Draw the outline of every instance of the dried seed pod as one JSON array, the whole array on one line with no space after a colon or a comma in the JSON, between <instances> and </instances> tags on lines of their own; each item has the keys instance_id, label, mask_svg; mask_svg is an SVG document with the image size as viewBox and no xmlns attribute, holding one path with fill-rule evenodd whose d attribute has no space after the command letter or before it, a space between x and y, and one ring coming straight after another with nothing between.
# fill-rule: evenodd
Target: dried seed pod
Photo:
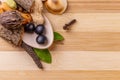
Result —
<instances>
[{"instance_id":1,"label":"dried seed pod","mask_svg":"<svg viewBox=\"0 0 120 80\"><path fill-rule=\"evenodd\" d=\"M44 22L44 18L42 14L43 6L43 4L41 0L15 0L16 2L17 3L22 7L29 12L30 12L31 15L35 24L43 24ZM29 3L31 4L28 4Z\"/></svg>"},{"instance_id":2,"label":"dried seed pod","mask_svg":"<svg viewBox=\"0 0 120 80\"><path fill-rule=\"evenodd\" d=\"M16 29L20 27L21 27L23 19L23 18L19 12L17 11L8 11L6 12L5 12L0 15L0 19L1 21L0 22L5 28L10 29Z\"/></svg>"},{"instance_id":3,"label":"dried seed pod","mask_svg":"<svg viewBox=\"0 0 120 80\"><path fill-rule=\"evenodd\" d=\"M17 46L20 46L22 41L22 37L24 33L24 27L22 27L18 29L14 30L10 30L4 27L3 26L0 30L0 37L1 37L11 43Z\"/></svg>"}]
</instances>

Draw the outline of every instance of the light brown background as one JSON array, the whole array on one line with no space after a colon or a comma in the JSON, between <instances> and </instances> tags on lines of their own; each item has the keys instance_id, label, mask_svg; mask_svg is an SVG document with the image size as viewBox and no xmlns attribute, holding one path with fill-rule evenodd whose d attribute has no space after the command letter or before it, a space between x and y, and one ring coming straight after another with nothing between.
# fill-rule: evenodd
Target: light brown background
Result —
<instances>
[{"instance_id":1,"label":"light brown background","mask_svg":"<svg viewBox=\"0 0 120 80\"><path fill-rule=\"evenodd\" d=\"M65 37L65 41L54 46L54 48L50 49L53 57L53 63L51 64L47 64L43 63L46 71L42 71L38 69L34 63L29 55L24 51L22 49L13 47L2 39L0 39L0 79L3 80L15 80L46 80L108 80L106 79L113 80L119 80L120 76L120 0L68 0L69 4L69 7L66 13L62 15L53 15L44 10L44 12L51 22L55 30L56 31L60 33ZM62 28L63 25L71 20L72 19L77 19L77 23L76 24L72 26L72 30L68 32L64 31Z\"/></svg>"}]
</instances>

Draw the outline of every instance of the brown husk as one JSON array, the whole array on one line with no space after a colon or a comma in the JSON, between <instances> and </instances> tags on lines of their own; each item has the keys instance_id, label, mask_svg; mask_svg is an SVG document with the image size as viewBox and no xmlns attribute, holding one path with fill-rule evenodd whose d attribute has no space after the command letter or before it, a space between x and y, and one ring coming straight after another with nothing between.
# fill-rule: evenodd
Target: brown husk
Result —
<instances>
[{"instance_id":1,"label":"brown husk","mask_svg":"<svg viewBox=\"0 0 120 80\"><path fill-rule=\"evenodd\" d=\"M25 9L25 10L29 12L33 12L33 9L35 0L15 0L15 2Z\"/></svg>"},{"instance_id":2,"label":"brown husk","mask_svg":"<svg viewBox=\"0 0 120 80\"><path fill-rule=\"evenodd\" d=\"M16 29L20 27L21 27L23 19L23 18L19 12L17 11L7 11L1 14L0 15L0 20L1 26L2 24L5 28L10 29Z\"/></svg>"},{"instance_id":3,"label":"brown husk","mask_svg":"<svg viewBox=\"0 0 120 80\"><path fill-rule=\"evenodd\" d=\"M21 27L15 30L10 30L4 27L3 26L0 30L0 37L1 37L6 40L6 41L11 43L17 46L20 46L22 41L22 39L24 32L24 27Z\"/></svg>"}]
</instances>

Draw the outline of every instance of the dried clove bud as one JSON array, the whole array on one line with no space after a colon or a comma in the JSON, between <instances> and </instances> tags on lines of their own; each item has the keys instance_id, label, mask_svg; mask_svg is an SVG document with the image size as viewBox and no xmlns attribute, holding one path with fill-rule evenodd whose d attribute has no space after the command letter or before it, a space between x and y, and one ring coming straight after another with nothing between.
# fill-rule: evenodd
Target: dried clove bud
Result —
<instances>
[{"instance_id":1,"label":"dried clove bud","mask_svg":"<svg viewBox=\"0 0 120 80\"><path fill-rule=\"evenodd\" d=\"M68 23L63 26L64 31L65 30L69 30L71 25L74 25L72 24L76 23L76 21L78 20L74 19L72 20Z\"/></svg>"}]
</instances>

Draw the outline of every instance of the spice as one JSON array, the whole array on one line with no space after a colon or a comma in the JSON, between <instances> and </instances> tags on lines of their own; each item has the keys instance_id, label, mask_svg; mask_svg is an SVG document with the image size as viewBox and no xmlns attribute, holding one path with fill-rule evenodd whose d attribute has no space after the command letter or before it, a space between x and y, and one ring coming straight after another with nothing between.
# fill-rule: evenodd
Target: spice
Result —
<instances>
[{"instance_id":1,"label":"spice","mask_svg":"<svg viewBox=\"0 0 120 80\"><path fill-rule=\"evenodd\" d=\"M17 10L21 12L22 12L26 11L24 10L23 9L21 6L17 5Z\"/></svg>"},{"instance_id":2,"label":"spice","mask_svg":"<svg viewBox=\"0 0 120 80\"><path fill-rule=\"evenodd\" d=\"M44 24L45 20L42 13L43 9L43 4L41 0L35 0L34 9L32 14L31 12L31 15L35 24L38 25L40 24Z\"/></svg>"},{"instance_id":3,"label":"spice","mask_svg":"<svg viewBox=\"0 0 120 80\"><path fill-rule=\"evenodd\" d=\"M14 30L10 30L4 27L3 26L0 30L0 37L1 37L6 40L6 41L11 43L17 46L20 46L22 41L22 37L24 33L24 27L20 27L20 28Z\"/></svg>"},{"instance_id":4,"label":"spice","mask_svg":"<svg viewBox=\"0 0 120 80\"><path fill-rule=\"evenodd\" d=\"M6 3L11 7L9 8L16 9L17 7L17 5L14 0L6 0Z\"/></svg>"},{"instance_id":5,"label":"spice","mask_svg":"<svg viewBox=\"0 0 120 80\"><path fill-rule=\"evenodd\" d=\"M9 5L5 2L1 2L0 0L0 14L6 11L9 11L13 10L13 9L9 7Z\"/></svg>"},{"instance_id":6,"label":"spice","mask_svg":"<svg viewBox=\"0 0 120 80\"><path fill-rule=\"evenodd\" d=\"M72 24L76 23L76 21L78 20L74 19L72 20L68 23L63 26L64 31L65 30L69 30L71 25L74 25Z\"/></svg>"},{"instance_id":7,"label":"spice","mask_svg":"<svg viewBox=\"0 0 120 80\"><path fill-rule=\"evenodd\" d=\"M15 29L20 28L22 24L23 18L19 12L17 11L13 11L15 10L11 11L7 11L1 14L0 17L0 21L1 19L0 24L2 24L5 28L10 29Z\"/></svg>"},{"instance_id":8,"label":"spice","mask_svg":"<svg viewBox=\"0 0 120 80\"><path fill-rule=\"evenodd\" d=\"M32 47L28 46L26 43L22 42L22 46L21 44L22 48L24 48L26 51L32 58L38 67L39 68L43 69L43 67L38 56L37 56Z\"/></svg>"},{"instance_id":9,"label":"spice","mask_svg":"<svg viewBox=\"0 0 120 80\"><path fill-rule=\"evenodd\" d=\"M15 2L25 9L25 10L29 12L33 12L35 0L15 0Z\"/></svg>"}]
</instances>

